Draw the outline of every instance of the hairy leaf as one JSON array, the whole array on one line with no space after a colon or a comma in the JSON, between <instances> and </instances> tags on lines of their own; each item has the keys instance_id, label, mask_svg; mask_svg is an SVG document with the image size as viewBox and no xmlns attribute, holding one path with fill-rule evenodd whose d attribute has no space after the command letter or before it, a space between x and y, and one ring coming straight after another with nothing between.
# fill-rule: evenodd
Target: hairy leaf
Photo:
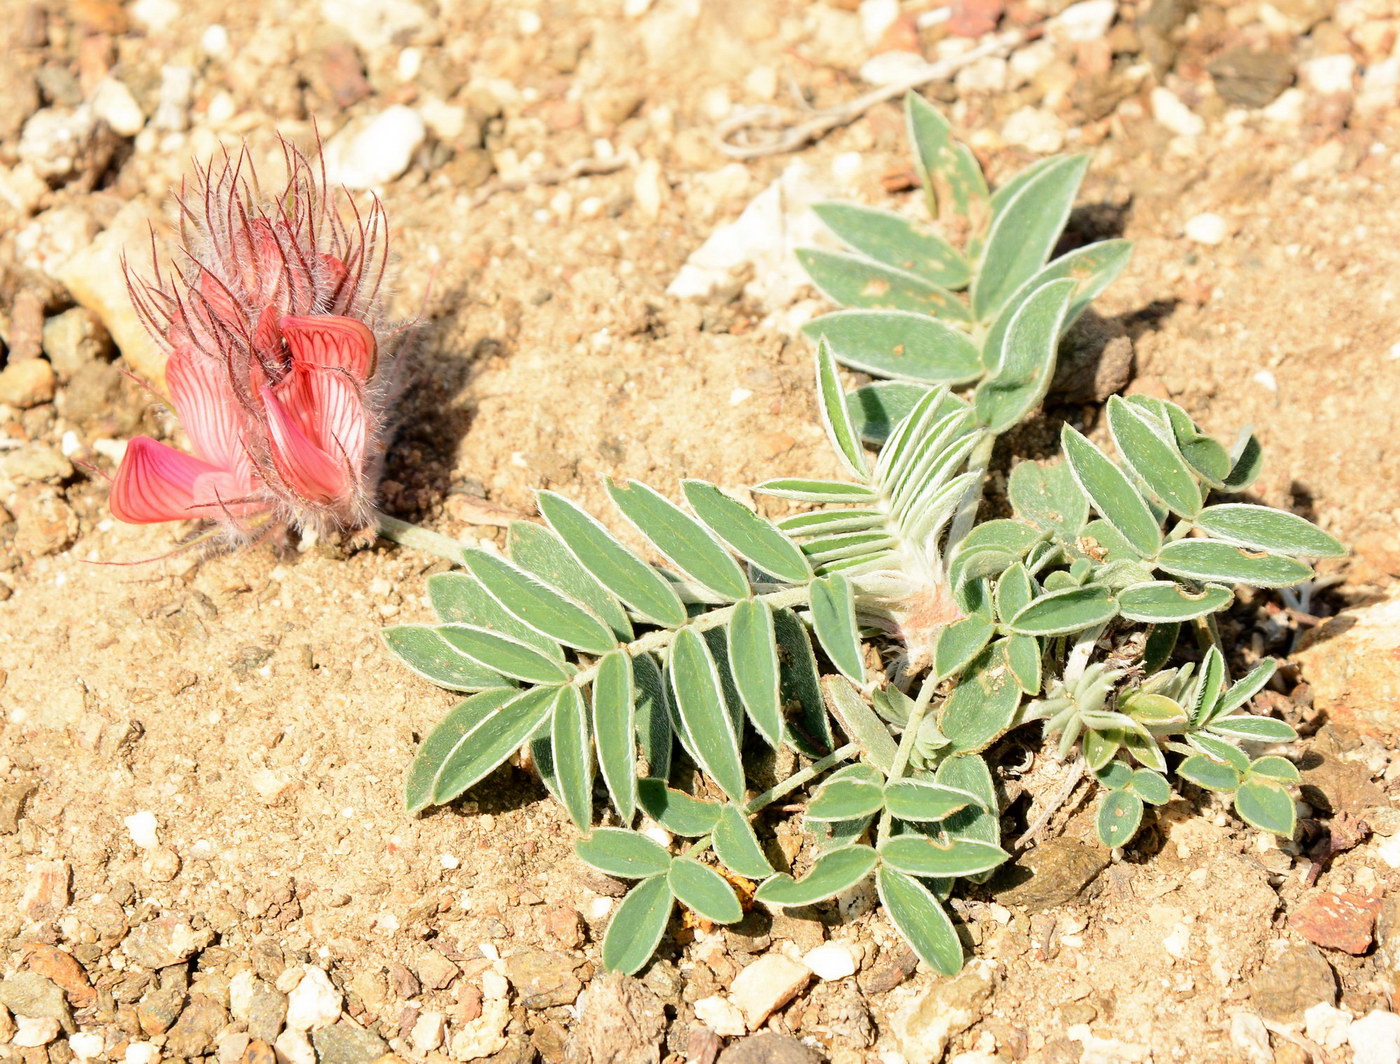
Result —
<instances>
[{"instance_id":1,"label":"hairy leaf","mask_svg":"<svg viewBox=\"0 0 1400 1064\"><path fill-rule=\"evenodd\" d=\"M962 966L962 948L956 932L944 909L932 893L912 877L887 865L880 868L876 878L877 890L886 912L901 935L921 959L943 975L953 976Z\"/></svg>"},{"instance_id":2,"label":"hairy leaf","mask_svg":"<svg viewBox=\"0 0 1400 1064\"><path fill-rule=\"evenodd\" d=\"M773 870L760 845L756 835L748 819L740 808L734 805L725 805L714 827L712 840L715 853L726 866L740 875L753 880L761 880L771 875Z\"/></svg>"},{"instance_id":3,"label":"hairy leaf","mask_svg":"<svg viewBox=\"0 0 1400 1064\"><path fill-rule=\"evenodd\" d=\"M474 692L509 686L512 682L494 671L465 656L443 638L437 628L424 625L401 625L382 629L381 635L389 649L399 657L413 672L440 687L460 692Z\"/></svg>"},{"instance_id":4,"label":"hairy leaf","mask_svg":"<svg viewBox=\"0 0 1400 1064\"><path fill-rule=\"evenodd\" d=\"M1199 591L1193 591L1171 581L1154 581L1123 588L1117 595L1120 613L1131 620L1152 623L1163 623L1189 620L1223 610L1233 601L1233 593L1229 588L1218 585L1208 585Z\"/></svg>"},{"instance_id":5,"label":"hairy leaf","mask_svg":"<svg viewBox=\"0 0 1400 1064\"><path fill-rule=\"evenodd\" d=\"M740 802L744 799L745 781L737 734L725 700L716 664L704 639L690 627L678 632L673 646L670 667L672 691L679 714L695 743L694 751L703 767L732 801Z\"/></svg>"},{"instance_id":6,"label":"hairy leaf","mask_svg":"<svg viewBox=\"0 0 1400 1064\"><path fill-rule=\"evenodd\" d=\"M690 838L696 838L708 834L713 830L723 807L718 803L702 801L680 791L668 787L663 779L643 778L638 780L638 802L645 813L675 835Z\"/></svg>"},{"instance_id":7,"label":"hairy leaf","mask_svg":"<svg viewBox=\"0 0 1400 1064\"><path fill-rule=\"evenodd\" d=\"M725 494L713 485L697 480L685 480L682 486L688 504L703 523L729 547L761 570L790 583L802 584L811 578L811 569L799 550L772 524L741 503Z\"/></svg>"},{"instance_id":8,"label":"hairy leaf","mask_svg":"<svg viewBox=\"0 0 1400 1064\"><path fill-rule=\"evenodd\" d=\"M632 663L624 651L616 650L601 658L591 692L593 725L599 765L610 796L624 824L630 822L636 810L636 693Z\"/></svg>"},{"instance_id":9,"label":"hairy leaf","mask_svg":"<svg viewBox=\"0 0 1400 1064\"><path fill-rule=\"evenodd\" d=\"M989 212L989 196L985 179L975 158L966 146L955 141L947 120L931 105L912 90L905 98L905 112L908 134L915 151L915 165L921 180L930 212L935 217L942 215L963 219L971 232L978 233Z\"/></svg>"},{"instance_id":10,"label":"hairy leaf","mask_svg":"<svg viewBox=\"0 0 1400 1064\"><path fill-rule=\"evenodd\" d=\"M940 320L920 314L901 311L880 311L855 309L832 312L814 319L802 327L804 334L813 338L826 337L837 361L852 368L877 376L931 384L944 383L956 384L976 380L982 373L979 350L966 333Z\"/></svg>"},{"instance_id":11,"label":"hairy leaf","mask_svg":"<svg viewBox=\"0 0 1400 1064\"><path fill-rule=\"evenodd\" d=\"M968 265L961 254L933 230L916 224L892 211L838 202L824 202L813 205L812 210L839 239L853 249L887 266L916 276L948 289L961 288L967 284L969 277Z\"/></svg>"},{"instance_id":12,"label":"hairy leaf","mask_svg":"<svg viewBox=\"0 0 1400 1064\"><path fill-rule=\"evenodd\" d=\"M1219 581L1269 588L1294 586L1313 576L1313 568L1302 562L1275 555L1255 552L1223 541L1208 539L1184 539L1167 544L1157 555L1156 564L1168 573L1204 581Z\"/></svg>"},{"instance_id":13,"label":"hairy leaf","mask_svg":"<svg viewBox=\"0 0 1400 1064\"><path fill-rule=\"evenodd\" d=\"M857 684L864 682L864 664L860 638L855 617L853 592L849 581L838 573L812 581L810 605L814 631L823 648L840 671Z\"/></svg>"},{"instance_id":14,"label":"hairy leaf","mask_svg":"<svg viewBox=\"0 0 1400 1064\"><path fill-rule=\"evenodd\" d=\"M479 711L494 702L486 697L497 693L484 692L470 714L453 725L461 734L449 748L450 732L444 735L441 744L433 743L433 753L443 755L432 779L431 803L441 804L454 799L493 771L530 737L552 712L558 693L558 688L544 687L520 692L484 714ZM476 701L471 698L458 709Z\"/></svg>"},{"instance_id":15,"label":"hairy leaf","mask_svg":"<svg viewBox=\"0 0 1400 1064\"><path fill-rule=\"evenodd\" d=\"M1340 557L1346 554L1345 548L1334 538L1301 517L1288 512L1264 506L1238 503L1211 506L1200 512L1194 523L1214 538L1257 550L1292 557Z\"/></svg>"},{"instance_id":16,"label":"hairy leaf","mask_svg":"<svg viewBox=\"0 0 1400 1064\"><path fill-rule=\"evenodd\" d=\"M1091 584L1053 592L1038 597L1016 614L1008 624L1015 633L1039 636L1065 635L1082 631L1108 621L1118 612L1117 601L1109 590L1101 585Z\"/></svg>"},{"instance_id":17,"label":"hairy leaf","mask_svg":"<svg viewBox=\"0 0 1400 1064\"><path fill-rule=\"evenodd\" d=\"M698 914L716 923L727 924L735 923L742 919L743 913L739 902L730 886L719 873L692 858L680 857L672 861L668 875L668 884L673 895L683 904Z\"/></svg>"},{"instance_id":18,"label":"hairy leaf","mask_svg":"<svg viewBox=\"0 0 1400 1064\"><path fill-rule=\"evenodd\" d=\"M614 596L574 558L560 538L548 527L528 521L513 521L509 528L507 540L508 554L513 562L577 601L605 622L619 641L626 642L633 638L634 632L625 610ZM430 584L437 577L429 577Z\"/></svg>"},{"instance_id":19,"label":"hairy leaf","mask_svg":"<svg viewBox=\"0 0 1400 1064\"><path fill-rule=\"evenodd\" d=\"M1111 396L1107 404L1107 421L1116 446L1125 463L1154 497L1179 516L1192 518L1200 509L1205 498L1195 476L1175 445L1175 440L1170 430L1118 396Z\"/></svg>"},{"instance_id":20,"label":"hairy leaf","mask_svg":"<svg viewBox=\"0 0 1400 1064\"><path fill-rule=\"evenodd\" d=\"M1106 847L1115 848L1126 845L1136 834L1140 826L1145 804L1137 795L1124 791L1112 791L1104 794L1100 802L1096 822L1098 836Z\"/></svg>"},{"instance_id":21,"label":"hairy leaf","mask_svg":"<svg viewBox=\"0 0 1400 1064\"><path fill-rule=\"evenodd\" d=\"M949 878L974 875L991 870L1006 861L1010 857L1001 847L990 843L967 839L955 840L943 845L922 835L914 834L892 837L879 847L879 851L884 864L912 876L928 878Z\"/></svg>"},{"instance_id":22,"label":"hairy leaf","mask_svg":"<svg viewBox=\"0 0 1400 1064\"><path fill-rule=\"evenodd\" d=\"M858 255L813 248L798 248L795 255L813 283L825 296L841 306L868 309L894 309L924 314L958 323L971 323L971 314L964 303L949 289L912 273L887 266Z\"/></svg>"},{"instance_id":23,"label":"hairy leaf","mask_svg":"<svg viewBox=\"0 0 1400 1064\"><path fill-rule=\"evenodd\" d=\"M975 406L979 422L991 433L1004 433L1040 405L1049 387L1054 373L1061 329L1076 282L1066 279L1050 282L1035 291L1018 307L1005 332L999 350L989 354L994 359L992 375L977 388Z\"/></svg>"},{"instance_id":24,"label":"hairy leaf","mask_svg":"<svg viewBox=\"0 0 1400 1064\"><path fill-rule=\"evenodd\" d=\"M1296 830L1296 809L1293 799L1281 785L1264 779L1250 779L1240 785L1236 791L1234 804L1237 813L1252 826L1290 839Z\"/></svg>"},{"instance_id":25,"label":"hairy leaf","mask_svg":"<svg viewBox=\"0 0 1400 1064\"><path fill-rule=\"evenodd\" d=\"M573 685L559 689L552 716L551 743L554 773L561 801L574 824L581 830L587 830L592 821L593 758L588 715L580 691Z\"/></svg>"},{"instance_id":26,"label":"hairy leaf","mask_svg":"<svg viewBox=\"0 0 1400 1064\"><path fill-rule=\"evenodd\" d=\"M552 492L540 491L537 496L540 511L550 526L559 536L575 559L612 593L645 618L664 627L679 627L687 618L685 607L667 580L625 547L593 517L566 499Z\"/></svg>"},{"instance_id":27,"label":"hairy leaf","mask_svg":"<svg viewBox=\"0 0 1400 1064\"><path fill-rule=\"evenodd\" d=\"M864 845L852 845L827 852L817 859L805 876L797 880L785 874L778 874L763 882L755 893L755 900L780 907L801 907L831 898L864 880L874 868L878 858L874 849Z\"/></svg>"},{"instance_id":28,"label":"hairy leaf","mask_svg":"<svg viewBox=\"0 0 1400 1064\"><path fill-rule=\"evenodd\" d=\"M1008 494L1016 515L1039 528L1072 542L1089 520L1089 501L1066 462L1044 465L1030 461L1022 461L1012 469L1008 484Z\"/></svg>"},{"instance_id":29,"label":"hairy leaf","mask_svg":"<svg viewBox=\"0 0 1400 1064\"><path fill-rule=\"evenodd\" d=\"M1066 424L1062 429L1061 440L1068 462L1076 480L1101 516L1118 531L1140 556L1150 557L1156 553L1161 543L1160 527L1157 519L1129 479L1107 456L1070 425Z\"/></svg>"},{"instance_id":30,"label":"hairy leaf","mask_svg":"<svg viewBox=\"0 0 1400 1064\"><path fill-rule=\"evenodd\" d=\"M475 732L519 692L512 688L483 691L459 703L443 717L421 744L409 771L405 787L405 805L410 814L418 812L433 802L434 783L448 757L467 737Z\"/></svg>"},{"instance_id":31,"label":"hairy leaf","mask_svg":"<svg viewBox=\"0 0 1400 1064\"><path fill-rule=\"evenodd\" d=\"M607 969L631 976L640 970L652 956L661 940L674 907L674 898L665 876L655 876L635 886L624 899L613 916L603 942L602 961Z\"/></svg>"},{"instance_id":32,"label":"hairy leaf","mask_svg":"<svg viewBox=\"0 0 1400 1064\"><path fill-rule=\"evenodd\" d=\"M524 642L497 633L488 629L465 625L450 624L441 626L438 630L443 639L459 652L484 667L514 678L537 684L554 684L566 682L574 671L572 667Z\"/></svg>"},{"instance_id":33,"label":"hairy leaf","mask_svg":"<svg viewBox=\"0 0 1400 1064\"><path fill-rule=\"evenodd\" d=\"M625 829L600 827L575 842L575 849L579 857L587 864L611 876L626 879L643 879L666 874L671 864L671 856L663 846L643 834Z\"/></svg>"},{"instance_id":34,"label":"hairy leaf","mask_svg":"<svg viewBox=\"0 0 1400 1064\"><path fill-rule=\"evenodd\" d=\"M556 641L592 654L602 654L617 646L617 636L600 618L585 607L517 566L478 548L464 551L464 563L481 584L502 606L523 623L542 635Z\"/></svg>"},{"instance_id":35,"label":"hairy leaf","mask_svg":"<svg viewBox=\"0 0 1400 1064\"><path fill-rule=\"evenodd\" d=\"M733 601L749 595L748 582L741 568L706 528L651 488L634 480L621 487L609 481L607 485L609 495L622 513L663 555L692 580L727 601Z\"/></svg>"}]
</instances>

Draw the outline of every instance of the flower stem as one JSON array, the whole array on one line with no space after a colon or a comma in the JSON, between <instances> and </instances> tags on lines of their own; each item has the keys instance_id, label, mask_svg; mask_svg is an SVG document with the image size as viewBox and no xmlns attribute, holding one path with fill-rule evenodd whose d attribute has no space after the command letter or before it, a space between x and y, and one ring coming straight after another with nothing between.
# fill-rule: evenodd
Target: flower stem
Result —
<instances>
[{"instance_id":1,"label":"flower stem","mask_svg":"<svg viewBox=\"0 0 1400 1064\"><path fill-rule=\"evenodd\" d=\"M460 565L467 545L450 537L381 513L377 517L377 532L380 537L406 547L439 557Z\"/></svg>"},{"instance_id":2,"label":"flower stem","mask_svg":"<svg viewBox=\"0 0 1400 1064\"><path fill-rule=\"evenodd\" d=\"M752 815L769 805L781 799L834 766L859 754L861 746L855 742L850 742L795 773L773 787L757 796L745 804L744 810L747 815Z\"/></svg>"}]
</instances>

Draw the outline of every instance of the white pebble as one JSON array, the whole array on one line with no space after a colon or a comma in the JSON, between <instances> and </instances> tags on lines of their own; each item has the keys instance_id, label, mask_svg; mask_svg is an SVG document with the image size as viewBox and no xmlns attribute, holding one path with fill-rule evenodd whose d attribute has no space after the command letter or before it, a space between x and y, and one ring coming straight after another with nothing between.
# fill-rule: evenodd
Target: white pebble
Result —
<instances>
[{"instance_id":1,"label":"white pebble","mask_svg":"<svg viewBox=\"0 0 1400 1064\"><path fill-rule=\"evenodd\" d=\"M726 998L720 995L714 995L696 1001L693 1007L697 1018L718 1035L722 1037L732 1037L741 1036L746 1033L746 1025L743 1015L737 1007Z\"/></svg>"},{"instance_id":2,"label":"white pebble","mask_svg":"<svg viewBox=\"0 0 1400 1064\"><path fill-rule=\"evenodd\" d=\"M305 1031L328 1026L338 1018L341 1009L342 995L331 982L325 971L313 965L304 965L301 978L288 995L288 1005L285 1023L287 1028L296 1031Z\"/></svg>"},{"instance_id":3,"label":"white pebble","mask_svg":"<svg viewBox=\"0 0 1400 1064\"><path fill-rule=\"evenodd\" d=\"M429 1011L421 1014L411 1029L410 1042L419 1053L427 1054L438 1048L443 1043L445 1032L444 1016L441 1012Z\"/></svg>"},{"instance_id":4,"label":"white pebble","mask_svg":"<svg viewBox=\"0 0 1400 1064\"><path fill-rule=\"evenodd\" d=\"M840 942L829 942L814 948L803 955L802 962L822 980L827 981L845 978L855 974L857 967L856 958L852 950L847 944Z\"/></svg>"},{"instance_id":5,"label":"white pebble","mask_svg":"<svg viewBox=\"0 0 1400 1064\"><path fill-rule=\"evenodd\" d=\"M93 112L121 137L134 137L145 125L145 115L128 87L118 79L109 76L102 79L94 89L90 102Z\"/></svg>"},{"instance_id":6,"label":"white pebble","mask_svg":"<svg viewBox=\"0 0 1400 1064\"><path fill-rule=\"evenodd\" d=\"M1257 372L1253 375L1252 380L1272 392L1278 392L1278 383L1275 375L1270 370L1264 369Z\"/></svg>"},{"instance_id":7,"label":"white pebble","mask_svg":"<svg viewBox=\"0 0 1400 1064\"><path fill-rule=\"evenodd\" d=\"M1311 1040L1331 1049L1339 1048L1347 1041L1348 1031L1353 1019L1351 1014L1326 1002L1320 1002L1304 1010L1304 1022L1306 1035Z\"/></svg>"},{"instance_id":8,"label":"white pebble","mask_svg":"<svg viewBox=\"0 0 1400 1064\"><path fill-rule=\"evenodd\" d=\"M1348 1029L1348 1039L1353 1050L1353 1064L1400 1064L1400 1015L1375 1009L1362 1018L1353 1022Z\"/></svg>"},{"instance_id":9,"label":"white pebble","mask_svg":"<svg viewBox=\"0 0 1400 1064\"><path fill-rule=\"evenodd\" d=\"M215 23L208 26L201 36L200 44L203 51L212 58L224 58L228 53L230 44L228 32L223 25Z\"/></svg>"},{"instance_id":10,"label":"white pebble","mask_svg":"<svg viewBox=\"0 0 1400 1064\"><path fill-rule=\"evenodd\" d=\"M1085 0L1070 6L1049 21L1046 28L1046 35L1053 39L1057 38L1074 43L1095 41L1106 35L1117 14L1117 0Z\"/></svg>"},{"instance_id":11,"label":"white pebble","mask_svg":"<svg viewBox=\"0 0 1400 1064\"><path fill-rule=\"evenodd\" d=\"M84 1060L91 1059L101 1054L104 1047L104 1040L102 1036L94 1032L78 1032L68 1037L68 1044L77 1059Z\"/></svg>"},{"instance_id":12,"label":"white pebble","mask_svg":"<svg viewBox=\"0 0 1400 1064\"><path fill-rule=\"evenodd\" d=\"M281 1032L274 1043L274 1047L278 1061L284 1061L288 1064L316 1064L315 1052L306 1036L303 1032L289 1028Z\"/></svg>"},{"instance_id":13,"label":"white pebble","mask_svg":"<svg viewBox=\"0 0 1400 1064\"><path fill-rule=\"evenodd\" d=\"M1027 105L1012 113L1003 124L1001 135L1008 144L1019 145L1039 154L1052 154L1064 148L1066 129L1065 122L1049 111Z\"/></svg>"},{"instance_id":14,"label":"white pebble","mask_svg":"<svg viewBox=\"0 0 1400 1064\"><path fill-rule=\"evenodd\" d=\"M123 1056L125 1064L156 1064L160 1057L160 1048L150 1042L133 1042L128 1045Z\"/></svg>"},{"instance_id":15,"label":"white pebble","mask_svg":"<svg viewBox=\"0 0 1400 1064\"><path fill-rule=\"evenodd\" d=\"M15 1015L17 1030L12 1039L12 1045L21 1048L36 1048L44 1046L56 1039L60 1030L59 1021L52 1017L32 1017L21 1015Z\"/></svg>"},{"instance_id":16,"label":"white pebble","mask_svg":"<svg viewBox=\"0 0 1400 1064\"><path fill-rule=\"evenodd\" d=\"M1352 92L1353 80L1356 70L1356 61L1348 54L1343 53L1318 57L1304 62L1299 67L1300 80L1318 92L1324 94L1348 93Z\"/></svg>"},{"instance_id":17,"label":"white pebble","mask_svg":"<svg viewBox=\"0 0 1400 1064\"><path fill-rule=\"evenodd\" d=\"M753 394L749 389L741 388L736 388L731 391L729 399L729 404L731 407L739 405L751 398Z\"/></svg>"},{"instance_id":18,"label":"white pebble","mask_svg":"<svg viewBox=\"0 0 1400 1064\"><path fill-rule=\"evenodd\" d=\"M124 819L124 823L134 843L144 849L152 849L159 844L157 832L157 822L154 814L149 811L142 810Z\"/></svg>"},{"instance_id":19,"label":"white pebble","mask_svg":"<svg viewBox=\"0 0 1400 1064\"><path fill-rule=\"evenodd\" d=\"M1150 97L1151 110L1155 121L1177 135L1192 137L1198 136L1205 131L1205 121L1189 109L1182 100L1165 87L1157 86L1152 91Z\"/></svg>"},{"instance_id":20,"label":"white pebble","mask_svg":"<svg viewBox=\"0 0 1400 1064\"><path fill-rule=\"evenodd\" d=\"M900 12L900 0L861 0L858 11L863 36L866 44L871 45L877 44L888 28L898 19Z\"/></svg>"},{"instance_id":21,"label":"white pebble","mask_svg":"<svg viewBox=\"0 0 1400 1064\"><path fill-rule=\"evenodd\" d=\"M403 174L427 135L424 121L417 111L407 106L395 105L372 117L352 121L326 143L324 155L328 175L333 184L342 184L351 189L370 189L384 184Z\"/></svg>"},{"instance_id":22,"label":"white pebble","mask_svg":"<svg viewBox=\"0 0 1400 1064\"><path fill-rule=\"evenodd\" d=\"M1187 238L1196 243L1209 246L1216 246L1224 242L1228 235L1228 224L1224 218L1215 213L1205 212L1192 217L1184 226L1184 232Z\"/></svg>"}]
</instances>

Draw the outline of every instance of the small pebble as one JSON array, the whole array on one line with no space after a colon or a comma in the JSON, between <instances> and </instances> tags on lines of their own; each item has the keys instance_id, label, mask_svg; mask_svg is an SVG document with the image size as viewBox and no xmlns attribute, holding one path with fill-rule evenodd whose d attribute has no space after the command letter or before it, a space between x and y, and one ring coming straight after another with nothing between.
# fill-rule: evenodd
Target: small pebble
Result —
<instances>
[{"instance_id":1,"label":"small pebble","mask_svg":"<svg viewBox=\"0 0 1400 1064\"><path fill-rule=\"evenodd\" d=\"M425 140L427 130L423 120L416 110L402 105L394 105L376 115L353 120L325 144L325 164L330 180L353 189L368 189L383 185L404 173L408 168L415 153Z\"/></svg>"},{"instance_id":2,"label":"small pebble","mask_svg":"<svg viewBox=\"0 0 1400 1064\"><path fill-rule=\"evenodd\" d=\"M13 1037L11 1045L21 1048L37 1048L45 1045L57 1038L61 1026L57 1019L50 1017L32 1017L16 1014L17 1031Z\"/></svg>"},{"instance_id":3,"label":"small pebble","mask_svg":"<svg viewBox=\"0 0 1400 1064\"><path fill-rule=\"evenodd\" d=\"M288 1005L285 1023L288 1029L294 1031L304 1031L326 1026L334 1022L340 1014L342 999L341 993L331 982L325 971L313 965L305 965L301 978L288 995Z\"/></svg>"},{"instance_id":4,"label":"small pebble","mask_svg":"<svg viewBox=\"0 0 1400 1064\"><path fill-rule=\"evenodd\" d=\"M698 1000L694 1004L695 1016L716 1034L722 1037L736 1037L745 1034L747 1030L744 1017L738 1008L726 998L720 995L715 995Z\"/></svg>"},{"instance_id":5,"label":"small pebble","mask_svg":"<svg viewBox=\"0 0 1400 1064\"><path fill-rule=\"evenodd\" d=\"M159 844L157 833L157 822L153 813L143 810L124 818L124 823L134 843L144 849L152 849Z\"/></svg>"},{"instance_id":6,"label":"small pebble","mask_svg":"<svg viewBox=\"0 0 1400 1064\"><path fill-rule=\"evenodd\" d=\"M1195 216L1186 222L1184 232L1187 238L1196 243L1208 246L1218 246L1228 237L1228 224L1222 216L1208 211Z\"/></svg>"},{"instance_id":7,"label":"small pebble","mask_svg":"<svg viewBox=\"0 0 1400 1064\"><path fill-rule=\"evenodd\" d=\"M857 958L849 946L841 942L829 942L807 952L802 958L803 963L824 981L836 980L854 975L857 969Z\"/></svg>"},{"instance_id":8,"label":"small pebble","mask_svg":"<svg viewBox=\"0 0 1400 1064\"><path fill-rule=\"evenodd\" d=\"M1316 57L1299 65L1300 80L1318 92L1324 94L1351 93L1353 85L1353 81L1356 70L1356 61L1347 53Z\"/></svg>"},{"instance_id":9,"label":"small pebble","mask_svg":"<svg viewBox=\"0 0 1400 1064\"><path fill-rule=\"evenodd\" d=\"M95 115L104 121L114 132L123 137L133 137L145 126L145 116L139 104L127 86L119 80L109 76L101 80L91 94L90 105Z\"/></svg>"},{"instance_id":10,"label":"small pebble","mask_svg":"<svg viewBox=\"0 0 1400 1064\"><path fill-rule=\"evenodd\" d=\"M127 1046L123 1059L126 1064L155 1064L160 1058L160 1050L158 1046L148 1042L133 1042Z\"/></svg>"},{"instance_id":11,"label":"small pebble","mask_svg":"<svg viewBox=\"0 0 1400 1064\"><path fill-rule=\"evenodd\" d=\"M1205 121L1189 109L1185 103L1168 89L1158 86L1153 89L1150 96L1150 103L1153 116L1158 123L1177 135L1191 137L1200 136L1205 130Z\"/></svg>"},{"instance_id":12,"label":"small pebble","mask_svg":"<svg viewBox=\"0 0 1400 1064\"><path fill-rule=\"evenodd\" d=\"M1052 39L1058 38L1073 43L1084 43L1098 40L1106 35L1117 14L1117 0L1084 0L1066 8L1050 20L1046 28L1046 35Z\"/></svg>"},{"instance_id":13,"label":"small pebble","mask_svg":"<svg viewBox=\"0 0 1400 1064\"><path fill-rule=\"evenodd\" d=\"M68 1044L77 1059L84 1060L96 1058L104 1051L104 1041L103 1036L95 1032L78 1032L68 1037Z\"/></svg>"}]
</instances>

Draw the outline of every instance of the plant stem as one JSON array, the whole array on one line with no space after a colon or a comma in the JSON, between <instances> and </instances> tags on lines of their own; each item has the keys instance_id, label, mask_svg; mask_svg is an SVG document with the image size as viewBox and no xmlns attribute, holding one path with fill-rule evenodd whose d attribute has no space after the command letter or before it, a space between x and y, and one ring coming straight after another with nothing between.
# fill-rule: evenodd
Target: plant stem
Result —
<instances>
[{"instance_id":1,"label":"plant stem","mask_svg":"<svg viewBox=\"0 0 1400 1064\"><path fill-rule=\"evenodd\" d=\"M459 565L463 562L463 552L467 549L467 545L450 537L381 513L377 515L377 532L380 537L403 546L445 559Z\"/></svg>"},{"instance_id":2,"label":"plant stem","mask_svg":"<svg viewBox=\"0 0 1400 1064\"><path fill-rule=\"evenodd\" d=\"M859 754L860 748L858 743L852 742L841 747L803 769L746 803L743 808L744 814L749 817L792 792L836 765ZM713 834L707 834L695 840L683 850L682 856L695 856L711 848L713 843Z\"/></svg>"},{"instance_id":3,"label":"plant stem","mask_svg":"<svg viewBox=\"0 0 1400 1064\"><path fill-rule=\"evenodd\" d=\"M974 525L981 502L988 469L997 438L995 434L987 433L976 444L969 459L968 470L975 476L960 504L948 540L949 547L953 548L965 538Z\"/></svg>"},{"instance_id":4,"label":"plant stem","mask_svg":"<svg viewBox=\"0 0 1400 1064\"><path fill-rule=\"evenodd\" d=\"M940 679L936 672L930 671L923 682L904 729L889 776L891 781L901 778L910 758L925 715ZM890 812L886 809L881 815L877 832L877 844L887 840L892 821Z\"/></svg>"},{"instance_id":5,"label":"plant stem","mask_svg":"<svg viewBox=\"0 0 1400 1064\"><path fill-rule=\"evenodd\" d=\"M784 797L834 766L859 754L861 748L857 742L850 742L807 766L773 787L757 796L744 805L745 815L752 815L776 801Z\"/></svg>"}]
</instances>

